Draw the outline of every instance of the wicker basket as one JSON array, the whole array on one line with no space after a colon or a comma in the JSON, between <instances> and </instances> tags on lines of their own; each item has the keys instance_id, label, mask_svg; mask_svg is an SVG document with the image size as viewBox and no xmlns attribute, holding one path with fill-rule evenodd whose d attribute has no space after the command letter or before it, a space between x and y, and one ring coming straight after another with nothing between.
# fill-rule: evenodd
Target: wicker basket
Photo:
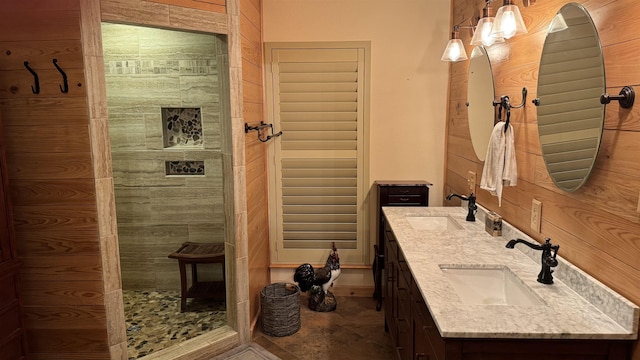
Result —
<instances>
[{"instance_id":1,"label":"wicker basket","mask_svg":"<svg viewBox=\"0 0 640 360\"><path fill-rule=\"evenodd\" d=\"M296 333L300 328L300 302L299 295L300 291L297 285L289 283L275 283L264 287L261 291L261 316L262 330L266 335L273 336L287 336Z\"/></svg>"}]
</instances>

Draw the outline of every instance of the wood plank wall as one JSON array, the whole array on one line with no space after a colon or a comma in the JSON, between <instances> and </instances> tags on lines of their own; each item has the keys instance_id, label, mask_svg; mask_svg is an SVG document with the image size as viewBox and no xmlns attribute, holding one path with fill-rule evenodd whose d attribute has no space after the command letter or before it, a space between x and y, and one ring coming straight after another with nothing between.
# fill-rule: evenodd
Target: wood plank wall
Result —
<instances>
[{"instance_id":1,"label":"wood plank wall","mask_svg":"<svg viewBox=\"0 0 640 360\"><path fill-rule=\"evenodd\" d=\"M251 319L255 321L258 315L260 303L260 290L270 282L269 267L269 234L268 211L268 185L266 159L268 145L257 140L257 133L253 131L245 135L245 147L248 231L249 250L249 281L250 311ZM265 120L263 112L263 80L262 67L263 61L262 22L262 0L240 0L240 20L242 49L243 109L244 122L257 126L261 120Z\"/></svg>"},{"instance_id":2,"label":"wood plank wall","mask_svg":"<svg viewBox=\"0 0 640 360\"><path fill-rule=\"evenodd\" d=\"M571 194L557 189L549 177L542 158L538 136L536 110L529 100L536 97L538 66L548 25L558 10L569 1L563 0L539 0L532 6L524 7L521 1L517 1L528 28L528 34L512 38L489 49L489 56L492 63L496 96L509 95L514 103L520 103L522 86L530 91L525 110L513 110L511 118L514 127L518 167L518 187L504 189L502 207L498 207L497 199L477 186L478 201L481 205L502 215L505 220L523 230L541 243L547 236L561 246L559 254L637 304L640 303L640 216L637 211L640 183L640 103L628 110L620 108L616 102L607 105L604 133L601 148L594 171L584 187ZM617 94L624 85L634 85L640 91L640 69L637 65L637 55L640 48L640 33L635 30L640 19L640 3L632 1L583 0L579 2L589 11L598 30L604 54L606 74L607 93ZM445 195L450 192L467 193L467 171L476 171L478 185L483 163L477 159L470 140L466 105L468 61L451 64L446 161ZM471 19L480 15L485 0L453 0L452 24L468 23ZM530 229L531 202L534 198L542 202L541 233ZM460 33L466 45L470 40L471 32L464 29ZM495 13L502 2L495 0L492 5ZM633 359L640 359L637 343ZM467 53L471 52L471 46L467 45Z\"/></svg>"},{"instance_id":3,"label":"wood plank wall","mask_svg":"<svg viewBox=\"0 0 640 360\"><path fill-rule=\"evenodd\" d=\"M96 206L96 190L89 138L89 120L80 27L81 0L27 0L0 2L0 96L0 111L3 116L10 170L11 196L14 207L18 254L25 264L21 273L27 332L32 359L109 359L108 321L105 309L105 281L101 267L100 244ZM268 281L268 233L265 164L265 146L247 135L246 153L248 158L247 193L249 204L249 245L251 317L257 316L259 305L259 291ZM262 75L261 0L242 0L241 5L241 26L244 90L244 115L247 122L256 123L262 119ZM224 0L152 0L158 2L223 13L227 10ZM61 77L51 62L55 56L70 78L69 94L60 94ZM42 91L37 96L31 92L33 78L22 64L26 59L38 73Z\"/></svg>"},{"instance_id":4,"label":"wood plank wall","mask_svg":"<svg viewBox=\"0 0 640 360\"><path fill-rule=\"evenodd\" d=\"M21 283L28 342L32 359L58 358L77 359L110 359L105 306L105 287L102 271L94 173L89 132L89 118L81 41L80 0L68 0L57 2L29 0L0 3L1 20L0 24L0 110L3 115L7 154L18 256L25 263L21 273ZM55 57L69 78L69 92L65 95L58 89L63 79L51 62ZM23 61L29 61L30 66L39 74L40 94L33 94L34 77L24 68Z\"/></svg>"}]
</instances>

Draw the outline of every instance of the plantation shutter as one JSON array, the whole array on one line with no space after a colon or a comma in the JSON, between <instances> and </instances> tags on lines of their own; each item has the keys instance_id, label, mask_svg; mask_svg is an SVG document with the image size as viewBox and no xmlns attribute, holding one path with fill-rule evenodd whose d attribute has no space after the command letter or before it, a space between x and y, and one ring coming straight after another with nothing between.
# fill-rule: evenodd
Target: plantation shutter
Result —
<instances>
[{"instance_id":1,"label":"plantation shutter","mask_svg":"<svg viewBox=\"0 0 640 360\"><path fill-rule=\"evenodd\" d=\"M346 256L353 261L360 262L363 257L363 237L364 217L362 204L364 200L364 123L363 119L365 50L361 48L307 48L299 49L271 48L271 80L266 82L272 89L272 117L275 128L283 131L283 135L273 145L272 189L275 199L271 225L276 237L276 262L309 261L309 254L315 250L325 258L332 243L336 244L342 258Z\"/></svg>"}]
</instances>

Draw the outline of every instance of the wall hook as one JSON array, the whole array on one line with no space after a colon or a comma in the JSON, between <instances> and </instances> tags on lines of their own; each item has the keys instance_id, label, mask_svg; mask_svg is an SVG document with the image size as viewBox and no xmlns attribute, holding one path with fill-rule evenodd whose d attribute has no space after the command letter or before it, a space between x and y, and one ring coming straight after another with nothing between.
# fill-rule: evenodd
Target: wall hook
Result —
<instances>
[{"instance_id":1,"label":"wall hook","mask_svg":"<svg viewBox=\"0 0 640 360\"><path fill-rule=\"evenodd\" d=\"M521 104L517 105L511 105L509 96L505 95L501 96L500 101L493 100L493 106L500 106L498 110L498 120L502 122L502 111L504 108L506 117L504 131L507 132L510 121L510 115L511 109L516 109L524 107L526 104L526 100L528 92L527 88L523 86L522 93L522 100Z\"/></svg>"},{"instance_id":2,"label":"wall hook","mask_svg":"<svg viewBox=\"0 0 640 360\"><path fill-rule=\"evenodd\" d=\"M635 97L635 92L632 86L624 86L618 95L609 95L608 93L604 93L600 98L600 104L608 104L613 100L617 100L622 108L630 108L633 106Z\"/></svg>"},{"instance_id":3,"label":"wall hook","mask_svg":"<svg viewBox=\"0 0 640 360\"><path fill-rule=\"evenodd\" d=\"M34 85L31 86L33 94L39 94L40 90L39 78L36 72L29 66L29 62L28 61L24 61L24 65L27 69L33 76L35 85Z\"/></svg>"},{"instance_id":4,"label":"wall hook","mask_svg":"<svg viewBox=\"0 0 640 360\"><path fill-rule=\"evenodd\" d=\"M69 88L68 85L67 75L66 74L60 67L57 63L57 59L53 59L52 61L54 65L61 74L63 78L63 85L59 85L59 87L62 93L68 93Z\"/></svg>"},{"instance_id":5,"label":"wall hook","mask_svg":"<svg viewBox=\"0 0 640 360\"><path fill-rule=\"evenodd\" d=\"M281 136L283 132L279 130L279 132L274 134L273 125L274 124L267 124L262 121L261 121L259 126L251 126L247 123L245 123L245 133L249 133L247 132L254 130L258 132L258 139L262 142L266 142L273 138ZM271 128L271 135L267 135L265 139L262 136L262 130L266 128Z\"/></svg>"}]
</instances>

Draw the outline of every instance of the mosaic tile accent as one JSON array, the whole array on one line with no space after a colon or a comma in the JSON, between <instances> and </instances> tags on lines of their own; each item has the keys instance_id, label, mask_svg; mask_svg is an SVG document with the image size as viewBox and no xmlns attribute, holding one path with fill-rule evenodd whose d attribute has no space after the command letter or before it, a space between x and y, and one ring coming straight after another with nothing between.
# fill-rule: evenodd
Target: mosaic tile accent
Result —
<instances>
[{"instance_id":1,"label":"mosaic tile accent","mask_svg":"<svg viewBox=\"0 0 640 360\"><path fill-rule=\"evenodd\" d=\"M161 59L153 60L111 60L105 62L105 71L107 75L128 74L159 74L182 75L218 75L218 60L214 58L209 60L165 60Z\"/></svg>"},{"instance_id":2,"label":"mosaic tile accent","mask_svg":"<svg viewBox=\"0 0 640 360\"><path fill-rule=\"evenodd\" d=\"M214 329L224 326L227 322L225 303L217 301L209 301L202 299L188 299L188 310L180 313L180 297L178 291L143 291L123 290L123 296L128 347L128 360L134 360L203 334Z\"/></svg>"},{"instance_id":3,"label":"mosaic tile accent","mask_svg":"<svg viewBox=\"0 0 640 360\"><path fill-rule=\"evenodd\" d=\"M205 175L205 168L204 161L166 161L166 175L190 175L188 176L197 175Z\"/></svg>"},{"instance_id":4,"label":"mosaic tile accent","mask_svg":"<svg viewBox=\"0 0 640 360\"><path fill-rule=\"evenodd\" d=\"M164 142L165 148L179 146L201 146L203 143L203 138L201 112L201 108L161 108L164 130Z\"/></svg>"}]
</instances>

